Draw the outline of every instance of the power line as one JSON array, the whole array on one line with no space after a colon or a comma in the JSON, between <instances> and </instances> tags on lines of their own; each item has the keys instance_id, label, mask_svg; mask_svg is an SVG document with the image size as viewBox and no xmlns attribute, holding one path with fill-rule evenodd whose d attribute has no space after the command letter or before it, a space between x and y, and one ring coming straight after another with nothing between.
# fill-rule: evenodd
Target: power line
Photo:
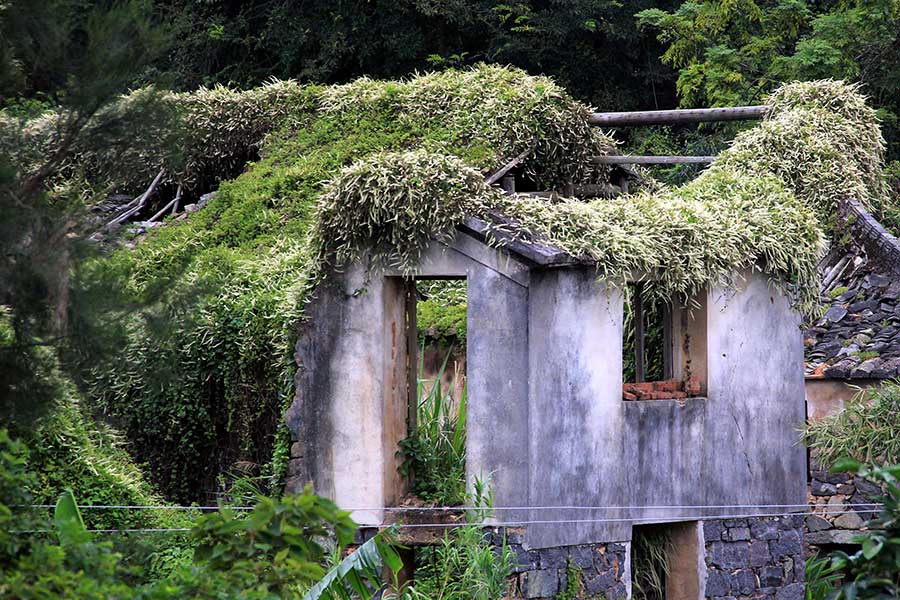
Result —
<instances>
[{"instance_id":1,"label":"power line","mask_svg":"<svg viewBox=\"0 0 900 600\"><path fill-rule=\"evenodd\" d=\"M400 529L439 528L451 528L467 526L486 527L509 527L514 526L537 525L590 524L635 522L639 524L654 523L664 523L682 520L710 520L760 518L767 518L789 516L813 516L845 514L848 510L834 510L795 512L737 513L714 515L671 515L655 517L637 518L633 517L629 518L571 519L492 521L448 523L424 523L408 524L398 523L377 525L377 527L395 526ZM128 529L91 529L86 531L94 533L147 533L170 532L189 532L191 528L132 528ZM12 533L52 533L52 530L26 530ZM359 528L370 528L374 526L362 524Z\"/></svg>"},{"instance_id":2,"label":"power line","mask_svg":"<svg viewBox=\"0 0 900 600\"><path fill-rule=\"evenodd\" d=\"M547 506L511 506L489 507L457 506L438 506L434 507L416 506L354 507L341 509L352 512L367 512L376 511L399 512L431 511L464 512L490 510L488 511L557 510L582 510L586 511L607 510L654 510L677 509L727 509L750 508L754 509L769 508L803 508L816 505L812 503L803 504L740 504L718 505L616 505L594 506L561 505ZM79 509L118 510L183 510L188 511L197 510L201 511L228 510L251 511L255 508L251 506L189 506L167 505L158 506L150 505L79 505ZM883 507L883 503L861 503L845 502L828 504L828 506ZM33 504L30 508L55 508L54 504Z\"/></svg>"}]
</instances>

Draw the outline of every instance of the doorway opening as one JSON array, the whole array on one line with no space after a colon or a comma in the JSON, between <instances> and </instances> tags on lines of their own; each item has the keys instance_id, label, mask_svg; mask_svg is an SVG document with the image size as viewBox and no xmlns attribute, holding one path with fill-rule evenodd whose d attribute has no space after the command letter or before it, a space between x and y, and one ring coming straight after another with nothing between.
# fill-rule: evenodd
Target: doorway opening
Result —
<instances>
[{"instance_id":1,"label":"doorway opening","mask_svg":"<svg viewBox=\"0 0 900 600\"><path fill-rule=\"evenodd\" d=\"M633 526L631 548L631 579L633 600L695 600L702 597L702 569L706 566L703 557L704 546L699 521L688 522L640 525Z\"/></svg>"},{"instance_id":2,"label":"doorway opening","mask_svg":"<svg viewBox=\"0 0 900 600\"><path fill-rule=\"evenodd\" d=\"M462 506L466 499L466 413L467 397L466 374L466 336L467 290L465 278L415 278L407 281L406 311L408 351L406 368L408 385L407 437L400 442L401 473L406 479L411 501L438 506Z\"/></svg>"}]
</instances>

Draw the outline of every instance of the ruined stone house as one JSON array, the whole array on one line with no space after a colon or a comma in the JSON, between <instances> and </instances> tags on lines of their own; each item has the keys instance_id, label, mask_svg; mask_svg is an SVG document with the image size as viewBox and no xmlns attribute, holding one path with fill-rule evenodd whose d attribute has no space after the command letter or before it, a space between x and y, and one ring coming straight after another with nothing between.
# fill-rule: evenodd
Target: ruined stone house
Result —
<instances>
[{"instance_id":1,"label":"ruined stone house","mask_svg":"<svg viewBox=\"0 0 900 600\"><path fill-rule=\"evenodd\" d=\"M713 598L757 594L791 598L803 597L802 516L806 499L806 454L797 443L797 427L805 418L800 320L787 299L758 272L735 273L733 285L710 288L696 297L693 311L676 304L668 321L668 373L689 384L669 399L624 400L622 387L623 291L621 285L597 279L595 265L544 244L511 239L501 246L485 243L486 223L470 218L447 246L432 243L412 277L465 279L467 287L468 478L489 479L495 501L496 536L506 532L520 559L512 594L525 598L552 598L563 588L569 565L578 568L586 595L609 598L630 596L631 538L647 524L666 528L676 542L668 598ZM289 490L313 481L317 491L334 499L364 526L375 528L410 517L395 511L406 491L394 452L407 431L414 330L408 326L415 298L403 273L370 267L362 260L333 275L319 290L297 345L296 397L286 417L294 439L289 469ZM652 274L634 273L633 280L647 280Z\"/></svg>"}]
</instances>

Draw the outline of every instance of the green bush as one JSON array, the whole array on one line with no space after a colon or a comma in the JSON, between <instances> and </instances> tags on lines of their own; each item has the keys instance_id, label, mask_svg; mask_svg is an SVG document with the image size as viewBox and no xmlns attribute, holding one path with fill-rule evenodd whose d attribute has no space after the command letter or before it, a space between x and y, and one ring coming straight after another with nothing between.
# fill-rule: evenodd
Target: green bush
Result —
<instances>
[{"instance_id":1,"label":"green bush","mask_svg":"<svg viewBox=\"0 0 900 600\"><path fill-rule=\"evenodd\" d=\"M893 382L885 382L879 387L860 390L845 406L842 411L808 423L803 436L803 443L816 453L817 460L823 465L833 465L840 459L849 457L868 464L900 464L900 423L896 417L900 408L900 384Z\"/></svg>"},{"instance_id":2,"label":"green bush","mask_svg":"<svg viewBox=\"0 0 900 600\"><path fill-rule=\"evenodd\" d=\"M835 467L835 471L847 471L876 483L886 491L882 499L883 507L878 517L867 522L868 531L854 538L853 542L862 547L850 556L841 550L831 553L831 564L828 570L832 573L840 574L841 580L840 588L829 595L829 600L842 600L896 598L900 593L900 466L868 467L848 458L839 462Z\"/></svg>"},{"instance_id":3,"label":"green bush","mask_svg":"<svg viewBox=\"0 0 900 600\"><path fill-rule=\"evenodd\" d=\"M94 542L70 491L60 495L52 522L27 508L33 500L25 489L33 483L25 468L27 451L23 445L10 439L5 429L0 432L0 599L65 598L82 599L137 598L159 599L178 598L254 599L299 598L321 580L313 599L335 600L349 598L349 591L366 592L361 598L367 598L381 586L381 564L385 564L396 574L401 565L390 544L389 534L380 533L325 578L329 539L340 552L354 540L356 525L331 502L313 495L310 490L279 500L261 497L251 512L238 514L225 508L196 520L191 533L195 549L193 565L179 565L163 577L153 577L146 565L129 561L108 542Z\"/></svg>"}]
</instances>

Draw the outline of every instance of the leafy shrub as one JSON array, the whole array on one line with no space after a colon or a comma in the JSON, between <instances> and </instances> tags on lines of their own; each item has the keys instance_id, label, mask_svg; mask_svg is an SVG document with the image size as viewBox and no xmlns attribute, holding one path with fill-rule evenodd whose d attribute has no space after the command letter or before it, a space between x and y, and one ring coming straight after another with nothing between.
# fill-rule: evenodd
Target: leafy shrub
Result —
<instances>
[{"instance_id":1,"label":"leafy shrub","mask_svg":"<svg viewBox=\"0 0 900 600\"><path fill-rule=\"evenodd\" d=\"M851 555L838 551L831 554L830 572L839 573L843 581L838 590L828 597L832 600L842 600L892 598L900 596L900 466L879 467L867 467L856 461L848 459L839 462L834 469L838 471L848 471L880 485L886 492L882 499L883 507L878 517L868 522L869 531L854 538L853 542L861 545L861 549Z\"/></svg>"},{"instance_id":2,"label":"leafy shrub","mask_svg":"<svg viewBox=\"0 0 900 600\"><path fill-rule=\"evenodd\" d=\"M448 600L496 600L504 595L507 589L507 580L515 564L515 553L505 544L496 550L490 546L488 534L478 525L470 525L456 529L452 534L447 534L438 546L426 549L418 555L416 578L414 585L399 596L399 600L429 600L437 598Z\"/></svg>"},{"instance_id":3,"label":"leafy shrub","mask_svg":"<svg viewBox=\"0 0 900 600\"><path fill-rule=\"evenodd\" d=\"M0 553L0 598L19 599L62 597L80 599L123 598L244 598L251 599L300 598L311 587L322 579L311 599L345 599L353 589L364 599L381 587L381 565L386 564L395 574L401 567L398 556L390 546L390 533L380 533L323 579L328 539L340 550L353 541L357 526L331 502L313 495L309 488L301 494L277 500L262 497L250 514L238 515L226 509L199 519L191 531L196 547L194 566L182 565L162 578L149 578L144 566L128 562L109 542L95 542L85 524L71 492L63 492L55 506L53 531L48 518L30 514L26 508L32 500L24 488L31 483L25 467L25 447L9 438L5 430L0 430Z\"/></svg>"},{"instance_id":4,"label":"leafy shrub","mask_svg":"<svg viewBox=\"0 0 900 600\"><path fill-rule=\"evenodd\" d=\"M805 596L806 600L828 600L829 596L833 595L837 584L840 580L840 575L832 565L831 560L828 556L816 555L805 558L805 578L806 592Z\"/></svg>"},{"instance_id":5,"label":"leafy shrub","mask_svg":"<svg viewBox=\"0 0 900 600\"><path fill-rule=\"evenodd\" d=\"M803 436L806 446L815 451L819 462L824 465L833 465L840 459L848 457L870 464L891 464L900 463L900 424L896 418L900 408L900 384L893 382L884 382L880 387L861 390L847 403L842 411L808 423Z\"/></svg>"}]
</instances>

